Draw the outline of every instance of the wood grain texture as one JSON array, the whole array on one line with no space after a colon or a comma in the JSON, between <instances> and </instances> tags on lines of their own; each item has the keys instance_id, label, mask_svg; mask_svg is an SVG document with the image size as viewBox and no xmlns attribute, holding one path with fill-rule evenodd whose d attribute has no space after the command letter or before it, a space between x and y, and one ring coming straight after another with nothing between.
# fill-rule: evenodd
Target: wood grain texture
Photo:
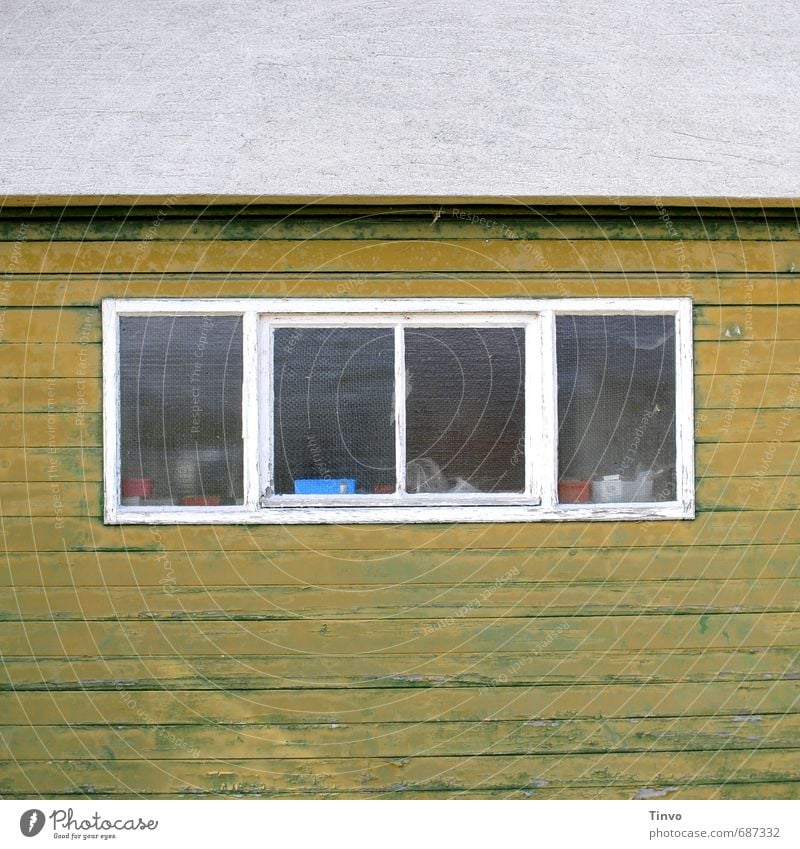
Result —
<instances>
[{"instance_id":1,"label":"wood grain texture","mask_svg":"<svg viewBox=\"0 0 800 849\"><path fill-rule=\"evenodd\" d=\"M101 416L96 413L83 413L79 411L74 413L0 413L0 444L3 448L12 447L99 447L101 443Z\"/></svg>"},{"instance_id":2,"label":"wood grain texture","mask_svg":"<svg viewBox=\"0 0 800 849\"><path fill-rule=\"evenodd\" d=\"M799 382L795 374L773 374L763 375L741 374L733 375L716 374L712 375L698 375L695 380L695 401L698 409L735 409L740 408L751 409L788 408L800 406Z\"/></svg>"},{"instance_id":3,"label":"wood grain texture","mask_svg":"<svg viewBox=\"0 0 800 849\"><path fill-rule=\"evenodd\" d=\"M800 338L800 308L787 306L779 307L754 306L750 303L743 306L704 306L696 309L694 315L695 339L712 341L763 340L775 339L796 340Z\"/></svg>"},{"instance_id":4,"label":"wood grain texture","mask_svg":"<svg viewBox=\"0 0 800 849\"><path fill-rule=\"evenodd\" d=\"M128 691L124 679L109 691L0 692L0 708L6 725L89 725L140 726L144 721L156 725L272 724L299 725L318 724L447 721L532 721L575 718L625 718L707 716L753 717L798 712L797 680L698 683L586 684L576 680L564 685L543 686L401 687L396 688L332 689L301 688L264 690L234 690Z\"/></svg>"},{"instance_id":5,"label":"wood grain texture","mask_svg":"<svg viewBox=\"0 0 800 849\"><path fill-rule=\"evenodd\" d=\"M781 374L796 375L800 369L800 349L795 341L758 341L750 342L741 340L737 343L727 344L704 342L695 342L695 373L699 375L770 375Z\"/></svg>"},{"instance_id":6,"label":"wood grain texture","mask_svg":"<svg viewBox=\"0 0 800 849\"><path fill-rule=\"evenodd\" d=\"M587 644L598 650L641 650L789 646L800 646L800 613L754 613L666 614L598 616L552 615L546 612L534 617L458 618L429 621L425 619L341 619L242 621L231 620L106 622L100 621L0 622L0 634L7 656L22 656L28 654L57 657L80 655L126 654L190 656L216 654L240 656L301 653L359 655L367 644L369 654L448 653L506 651L577 651Z\"/></svg>"},{"instance_id":7,"label":"wood grain texture","mask_svg":"<svg viewBox=\"0 0 800 849\"><path fill-rule=\"evenodd\" d=\"M216 550L135 549L9 553L0 559L0 587L158 587L164 589L278 585L283 586L318 587L347 585L368 586L398 586L435 583L460 586L508 581L511 574L519 581L580 582L618 582L690 580L701 581L780 579L795 577L800 544L730 544L717 545L643 546L602 547L582 546L483 549L476 545L463 549L304 550L232 551L221 547Z\"/></svg>"},{"instance_id":8,"label":"wood grain texture","mask_svg":"<svg viewBox=\"0 0 800 849\"><path fill-rule=\"evenodd\" d=\"M696 446L696 474L704 479L715 477L740 477L791 476L800 473L800 441L786 442L771 441L767 442L748 441L735 443L701 444Z\"/></svg>"},{"instance_id":9,"label":"wood grain texture","mask_svg":"<svg viewBox=\"0 0 800 849\"><path fill-rule=\"evenodd\" d=\"M98 306L102 298L275 297L638 297L691 297L696 305L730 305L738 307L738 317L746 318L748 310L756 306L781 307L800 304L800 292L794 272L761 274L729 273L700 274L689 272L680 275L663 272L641 273L610 273L587 270L580 272L544 272L484 273L462 270L456 273L423 271L408 273L383 272L369 273L359 271L290 273L284 272L243 273L232 269L225 273L148 274L107 272L88 274L35 274L6 277L10 284L4 292L8 307L31 307Z\"/></svg>"},{"instance_id":10,"label":"wood grain texture","mask_svg":"<svg viewBox=\"0 0 800 849\"><path fill-rule=\"evenodd\" d=\"M717 443L728 442L773 442L796 441L800 431L800 408L789 409L766 409L702 410L697 413L695 424L695 433L696 441ZM796 384L800 395L800 378Z\"/></svg>"},{"instance_id":11,"label":"wood grain texture","mask_svg":"<svg viewBox=\"0 0 800 849\"><path fill-rule=\"evenodd\" d=\"M510 756L488 755L452 758L438 756L391 759L369 758L328 759L227 759L223 762L192 760L190 754L168 763L140 760L63 760L61 770L55 770L45 761L28 761L23 765L0 762L0 792L19 787L57 795L93 788L94 793L145 792L176 793L208 788L213 791L235 793L240 790L267 794L292 790L354 792L369 786L371 792L410 789L473 790L545 786L558 788L624 786L637 788L649 785L686 785L703 776L708 780L754 783L792 780L800 764L800 749L661 753L625 753L557 755L545 754Z\"/></svg>"},{"instance_id":12,"label":"wood grain texture","mask_svg":"<svg viewBox=\"0 0 800 849\"><path fill-rule=\"evenodd\" d=\"M0 596L0 621L114 621L139 620L244 621L354 619L385 621L397 619L429 619L436 628L449 625L451 619L557 616L616 615L679 613L793 612L800 607L800 578L726 581L722 587L713 581L650 581L622 582L520 583L516 580L458 586L439 584L352 586L342 585L323 588L264 585L183 588L166 584L151 588L125 589L83 585L72 588L50 588L45 594L38 588L20 588Z\"/></svg>"},{"instance_id":13,"label":"wood grain texture","mask_svg":"<svg viewBox=\"0 0 800 849\"><path fill-rule=\"evenodd\" d=\"M110 272L117 273L278 272L338 272L479 271L489 273L537 271L619 273L634 272L679 272L685 268L697 272L782 273L800 265L800 242L686 241L680 243L597 240L570 241L549 239L521 240L485 238L441 240L393 240L358 239L331 241L299 241L259 240L237 242L148 240L139 243L69 242L0 243L0 273L36 274Z\"/></svg>"},{"instance_id":14,"label":"wood grain texture","mask_svg":"<svg viewBox=\"0 0 800 849\"><path fill-rule=\"evenodd\" d=\"M100 341L100 317L97 310L89 308L79 309L11 308L5 310L0 328L0 343L47 344L81 344L96 343Z\"/></svg>"},{"instance_id":15,"label":"wood grain texture","mask_svg":"<svg viewBox=\"0 0 800 849\"><path fill-rule=\"evenodd\" d=\"M679 717L630 719L579 719L532 721L436 722L420 727L412 723L302 725L198 726L128 726L120 728L78 727L66 732L59 726L5 726L0 741L0 761L16 757L23 760L91 760L97 752L114 761L161 761L168 770L167 761L201 753L208 759L265 759L455 757L498 755L528 756L532 755L641 752L645 753L785 749L796 748L800 727L800 713L782 716L766 715L749 722L740 717Z\"/></svg>"},{"instance_id":16,"label":"wood grain texture","mask_svg":"<svg viewBox=\"0 0 800 849\"><path fill-rule=\"evenodd\" d=\"M346 792L301 792L297 791L264 793L258 785L238 787L236 791L208 792L200 789L179 793L146 793L147 799L164 800L192 798L196 800L253 799L365 800L369 799L418 800L648 800L670 801L691 800L744 800L759 799L796 800L800 795L800 782L789 780L780 782L733 782L723 781L718 784L706 784L693 781L682 786L659 784L641 787L610 786L602 787L548 787L491 789L479 791L450 790L408 791L398 785L385 792L362 789ZM96 790L92 786L58 794L70 800L97 799ZM49 795L30 791L26 793L2 793L4 799L50 798ZM114 799L140 801L143 794L123 791L112 795Z\"/></svg>"},{"instance_id":17,"label":"wood grain texture","mask_svg":"<svg viewBox=\"0 0 800 849\"><path fill-rule=\"evenodd\" d=\"M464 217L423 209L250 212L177 208L152 231L160 207L121 214L0 211L0 267L4 268L0 320L0 645L0 795L9 799L35 796L357 798L798 798L800 759L800 587L796 570L800 555L800 243L791 211L671 211L669 227L656 209L588 215L577 207L531 212L498 207ZM106 526L102 522L100 303L104 297L626 297L689 296L694 300L697 520L440 526Z\"/></svg>"},{"instance_id":18,"label":"wood grain texture","mask_svg":"<svg viewBox=\"0 0 800 849\"><path fill-rule=\"evenodd\" d=\"M23 343L0 344L0 377L13 378L95 378L100 378L101 346L94 343L78 344L58 344L46 343L31 345Z\"/></svg>"},{"instance_id":19,"label":"wood grain texture","mask_svg":"<svg viewBox=\"0 0 800 849\"><path fill-rule=\"evenodd\" d=\"M48 220L47 213L21 215L7 208L0 218L0 240L35 242L70 241L142 242L153 238L153 220L162 214L156 237L173 241L227 241L263 239L283 240L406 239L438 240L508 234L508 238L581 240L586 239L626 239L645 242L656 240L695 240L790 241L798 239L797 225L791 214L764 210L761 214L722 209L702 216L689 210L673 207L668 210L671 227L653 209L638 209L636 218L614 215L605 209L593 210L590 218L566 207L515 210L498 206L487 206L416 204L400 209L327 207L324 211L287 207L278 214L274 209L253 207L244 212L231 206L226 217L224 209L173 208L171 217L163 218L163 205L119 208L113 221L102 220L93 209L74 210L68 219Z\"/></svg>"},{"instance_id":20,"label":"wood grain texture","mask_svg":"<svg viewBox=\"0 0 800 849\"><path fill-rule=\"evenodd\" d=\"M126 691L246 690L411 688L492 686L525 687L558 684L633 684L796 680L800 674L800 650L796 647L761 648L641 650L634 651L518 652L419 654L386 656L292 655L233 657L205 656L181 657L156 657L48 658L6 657L0 672L0 690L29 691L113 691L121 681Z\"/></svg>"},{"instance_id":21,"label":"wood grain texture","mask_svg":"<svg viewBox=\"0 0 800 849\"><path fill-rule=\"evenodd\" d=\"M36 482L44 482L97 481L101 480L101 449L89 447L77 448L67 448L56 446L52 448L48 447L0 448L0 480L7 482L16 482L26 484Z\"/></svg>"},{"instance_id":22,"label":"wood grain texture","mask_svg":"<svg viewBox=\"0 0 800 849\"><path fill-rule=\"evenodd\" d=\"M102 409L102 390L101 381L96 377L75 378L0 378L0 413L75 412L84 412L99 413Z\"/></svg>"}]
</instances>

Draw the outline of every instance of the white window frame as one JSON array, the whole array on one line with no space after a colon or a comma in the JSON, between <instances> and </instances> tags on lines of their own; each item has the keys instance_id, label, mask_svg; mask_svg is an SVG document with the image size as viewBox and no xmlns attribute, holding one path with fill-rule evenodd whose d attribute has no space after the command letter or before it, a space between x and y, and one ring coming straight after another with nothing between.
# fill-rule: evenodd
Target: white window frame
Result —
<instances>
[{"instance_id":1,"label":"white window frame","mask_svg":"<svg viewBox=\"0 0 800 849\"><path fill-rule=\"evenodd\" d=\"M505 522L678 519L694 519L694 430L692 308L691 298L480 299L157 299L103 299L103 405L104 519L108 524L293 524ZM525 491L521 494L461 494L336 496L335 507L329 496L270 495L267 491L272 453L270 424L273 399L271 372L271 328L281 326L395 326L395 393L404 398L403 328L408 326L525 327ZM120 397L119 318L140 315L182 316L241 315L243 342L242 423L244 474L244 501L243 505L206 507L121 505L120 493ZM557 390L555 328L557 315L599 315L669 315L675 317L676 439L676 500L669 502L558 504ZM404 436L404 404L397 403L396 452L398 482L406 475L400 446ZM534 368L538 362L551 368Z\"/></svg>"}]
</instances>

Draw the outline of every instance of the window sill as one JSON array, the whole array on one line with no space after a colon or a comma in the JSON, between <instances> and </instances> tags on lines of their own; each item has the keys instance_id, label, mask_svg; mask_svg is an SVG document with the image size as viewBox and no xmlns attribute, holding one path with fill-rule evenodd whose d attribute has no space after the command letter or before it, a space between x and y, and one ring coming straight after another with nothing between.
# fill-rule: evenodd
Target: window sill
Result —
<instances>
[{"instance_id":1,"label":"window sill","mask_svg":"<svg viewBox=\"0 0 800 849\"><path fill-rule=\"evenodd\" d=\"M144 507L128 507L106 512L105 523L114 525L137 524L203 525L246 524L280 525L299 524L366 524L443 523L518 523L535 522L681 520L695 518L694 505L674 502L631 504L586 504L562 505L552 508L536 506L508 506L374 507L312 507L272 508L250 511L239 506L212 508L162 508L155 510Z\"/></svg>"}]
</instances>

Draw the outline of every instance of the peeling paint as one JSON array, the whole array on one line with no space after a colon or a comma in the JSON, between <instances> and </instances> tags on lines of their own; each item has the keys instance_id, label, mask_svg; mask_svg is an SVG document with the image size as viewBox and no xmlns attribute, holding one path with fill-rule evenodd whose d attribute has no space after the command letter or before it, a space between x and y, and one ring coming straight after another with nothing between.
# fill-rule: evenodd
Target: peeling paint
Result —
<instances>
[{"instance_id":1,"label":"peeling paint","mask_svg":"<svg viewBox=\"0 0 800 849\"><path fill-rule=\"evenodd\" d=\"M676 786L669 786L662 788L641 788L636 794L634 798L637 799L644 799L661 798L666 796L671 793L678 791L680 788Z\"/></svg>"}]
</instances>

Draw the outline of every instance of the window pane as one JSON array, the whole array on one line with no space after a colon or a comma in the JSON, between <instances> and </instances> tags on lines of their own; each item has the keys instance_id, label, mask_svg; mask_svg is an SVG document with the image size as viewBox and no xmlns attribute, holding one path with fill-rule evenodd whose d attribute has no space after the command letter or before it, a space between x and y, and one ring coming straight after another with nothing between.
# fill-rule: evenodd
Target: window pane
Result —
<instances>
[{"instance_id":1,"label":"window pane","mask_svg":"<svg viewBox=\"0 0 800 849\"><path fill-rule=\"evenodd\" d=\"M241 317L217 316L168 317L160 316L120 317L121 467L122 503L195 506L237 504L243 503L242 448L242 327Z\"/></svg>"},{"instance_id":2,"label":"window pane","mask_svg":"<svg viewBox=\"0 0 800 849\"><path fill-rule=\"evenodd\" d=\"M395 491L394 328L362 328L342 329L281 328L274 331L274 438L275 490L277 494L306 494L311 495L360 493L385 494Z\"/></svg>"},{"instance_id":3,"label":"window pane","mask_svg":"<svg viewBox=\"0 0 800 849\"><path fill-rule=\"evenodd\" d=\"M524 445L524 330L520 328L416 328L405 330L407 418L407 483L409 492L522 492L525 484Z\"/></svg>"},{"instance_id":4,"label":"window pane","mask_svg":"<svg viewBox=\"0 0 800 849\"><path fill-rule=\"evenodd\" d=\"M675 321L673 316L562 316L557 318L557 350L559 429L559 495L561 502L608 502L671 501L675 499Z\"/></svg>"}]
</instances>

